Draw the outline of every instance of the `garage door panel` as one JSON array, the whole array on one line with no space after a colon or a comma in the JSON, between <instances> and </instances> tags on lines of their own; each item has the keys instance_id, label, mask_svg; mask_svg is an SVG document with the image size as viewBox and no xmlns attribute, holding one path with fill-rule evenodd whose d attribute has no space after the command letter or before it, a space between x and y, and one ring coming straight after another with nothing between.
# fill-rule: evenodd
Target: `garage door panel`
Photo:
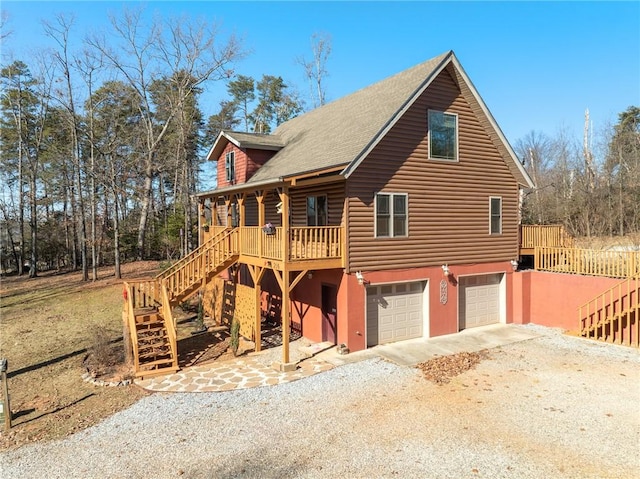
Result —
<instances>
[{"instance_id":1,"label":"garage door panel","mask_svg":"<svg viewBox=\"0 0 640 479\"><path fill-rule=\"evenodd\" d=\"M422 336L423 332L422 299L424 288L424 283L419 282L415 283L406 283L394 285L372 286L367 289L367 346L408 339Z\"/></svg>"},{"instance_id":2,"label":"garage door panel","mask_svg":"<svg viewBox=\"0 0 640 479\"><path fill-rule=\"evenodd\" d=\"M459 303L460 329L463 329L497 323L500 321L500 283L502 276L501 274L493 274L460 278Z\"/></svg>"}]
</instances>

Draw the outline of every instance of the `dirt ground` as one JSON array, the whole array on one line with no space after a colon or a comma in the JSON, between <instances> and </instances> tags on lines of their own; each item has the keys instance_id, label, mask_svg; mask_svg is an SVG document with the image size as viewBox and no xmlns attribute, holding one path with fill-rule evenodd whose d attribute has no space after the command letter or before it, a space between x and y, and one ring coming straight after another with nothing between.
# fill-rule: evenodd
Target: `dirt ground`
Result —
<instances>
[{"instance_id":1,"label":"dirt ground","mask_svg":"<svg viewBox=\"0 0 640 479\"><path fill-rule=\"evenodd\" d=\"M8 359L8 384L13 427L9 432L0 431L0 451L30 442L55 439L84 429L129 406L148 393L136 386L101 387L82 380L82 374L87 371L87 364L101 379L125 379L131 376L131 369L122 367L122 280L115 280L112 268L101 268L97 282L82 282L81 272L43 273L38 278L16 277L2 277L0 284L0 357ZM194 312L186 311L178 319L181 344L179 349L189 352L181 358L182 365L227 358L228 334L222 331L192 336ZM123 279L150 278L159 271L159 262L138 262L123 265ZM114 363L121 367L103 367Z\"/></svg>"}]
</instances>

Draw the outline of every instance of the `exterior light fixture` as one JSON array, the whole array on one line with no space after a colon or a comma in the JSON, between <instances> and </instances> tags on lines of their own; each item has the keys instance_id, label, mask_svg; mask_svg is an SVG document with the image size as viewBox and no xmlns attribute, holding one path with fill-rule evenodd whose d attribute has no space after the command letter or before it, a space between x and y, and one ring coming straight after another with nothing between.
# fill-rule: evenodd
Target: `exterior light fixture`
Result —
<instances>
[{"instance_id":1,"label":"exterior light fixture","mask_svg":"<svg viewBox=\"0 0 640 479\"><path fill-rule=\"evenodd\" d=\"M518 261L514 259L510 261L512 268L515 272L518 268Z\"/></svg>"},{"instance_id":2,"label":"exterior light fixture","mask_svg":"<svg viewBox=\"0 0 640 479\"><path fill-rule=\"evenodd\" d=\"M445 265L442 265L442 268L444 276L450 276L452 274L447 264L443 264Z\"/></svg>"},{"instance_id":3,"label":"exterior light fixture","mask_svg":"<svg viewBox=\"0 0 640 479\"><path fill-rule=\"evenodd\" d=\"M361 271L357 271L359 272L356 272L356 278L359 284L362 285L366 282L365 281Z\"/></svg>"}]
</instances>

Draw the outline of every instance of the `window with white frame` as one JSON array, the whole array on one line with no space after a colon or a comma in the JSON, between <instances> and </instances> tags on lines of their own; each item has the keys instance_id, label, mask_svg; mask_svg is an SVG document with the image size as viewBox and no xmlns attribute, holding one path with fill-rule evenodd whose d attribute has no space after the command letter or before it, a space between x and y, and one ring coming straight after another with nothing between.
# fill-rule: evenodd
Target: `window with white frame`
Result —
<instances>
[{"instance_id":1,"label":"window with white frame","mask_svg":"<svg viewBox=\"0 0 640 479\"><path fill-rule=\"evenodd\" d=\"M230 151L226 153L225 160L225 170L226 180L229 182L233 182L235 179L235 151Z\"/></svg>"},{"instance_id":2,"label":"window with white frame","mask_svg":"<svg viewBox=\"0 0 640 479\"><path fill-rule=\"evenodd\" d=\"M327 196L307 196L307 226L327 226Z\"/></svg>"},{"instance_id":3,"label":"window with white frame","mask_svg":"<svg viewBox=\"0 0 640 479\"><path fill-rule=\"evenodd\" d=\"M489 201L490 203L490 234L502 234L502 197L490 197Z\"/></svg>"},{"instance_id":4,"label":"window with white frame","mask_svg":"<svg viewBox=\"0 0 640 479\"><path fill-rule=\"evenodd\" d=\"M375 210L375 237L403 237L408 235L408 195L405 193L376 193Z\"/></svg>"},{"instance_id":5,"label":"window with white frame","mask_svg":"<svg viewBox=\"0 0 640 479\"><path fill-rule=\"evenodd\" d=\"M428 134L429 158L432 159L454 161L458 161L458 119L457 115L434 110L428 110Z\"/></svg>"}]
</instances>

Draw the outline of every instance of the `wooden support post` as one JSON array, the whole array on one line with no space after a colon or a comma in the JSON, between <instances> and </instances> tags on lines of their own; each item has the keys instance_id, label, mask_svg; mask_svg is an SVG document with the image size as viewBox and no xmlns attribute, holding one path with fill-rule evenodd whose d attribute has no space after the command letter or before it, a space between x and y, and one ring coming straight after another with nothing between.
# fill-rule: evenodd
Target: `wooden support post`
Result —
<instances>
[{"instance_id":1,"label":"wooden support post","mask_svg":"<svg viewBox=\"0 0 640 479\"><path fill-rule=\"evenodd\" d=\"M123 344L125 356L125 364L130 365L133 363L133 351L131 335L129 316L129 306L128 301L125 297L123 304L122 318L123 320ZM129 294L128 293L127 289L124 289L125 294Z\"/></svg>"},{"instance_id":2,"label":"wooden support post","mask_svg":"<svg viewBox=\"0 0 640 479\"><path fill-rule=\"evenodd\" d=\"M237 195L237 201L239 208L239 226L242 227L246 226L246 206L245 202L246 198L246 193L242 193Z\"/></svg>"},{"instance_id":3,"label":"wooden support post","mask_svg":"<svg viewBox=\"0 0 640 479\"><path fill-rule=\"evenodd\" d=\"M219 226L218 221L218 210L217 212L218 198L216 197L212 198L211 198L210 202L211 216L211 225L214 226Z\"/></svg>"},{"instance_id":4,"label":"wooden support post","mask_svg":"<svg viewBox=\"0 0 640 479\"><path fill-rule=\"evenodd\" d=\"M255 295L255 306L256 304L255 316L254 339L256 352L261 351L261 326L262 322L261 305L261 281L266 269L264 267L248 265L248 267L254 283Z\"/></svg>"},{"instance_id":5,"label":"wooden support post","mask_svg":"<svg viewBox=\"0 0 640 479\"><path fill-rule=\"evenodd\" d=\"M265 215L264 194L264 190L260 190L255 193L258 206L258 225L262 227L265 223ZM260 235L258 243L258 257L262 259L262 235Z\"/></svg>"},{"instance_id":6,"label":"wooden support post","mask_svg":"<svg viewBox=\"0 0 640 479\"><path fill-rule=\"evenodd\" d=\"M0 369L1 379L3 387L3 396L2 411L4 418L4 426L5 432L9 431L12 426L12 419L8 387L7 378L8 361L3 357L0 361Z\"/></svg>"},{"instance_id":7,"label":"wooden support post","mask_svg":"<svg viewBox=\"0 0 640 479\"><path fill-rule=\"evenodd\" d=\"M232 205L232 202L230 197L224 197L225 206L226 210L226 222L225 226L228 228L232 226L232 213L231 209Z\"/></svg>"},{"instance_id":8,"label":"wooden support post","mask_svg":"<svg viewBox=\"0 0 640 479\"><path fill-rule=\"evenodd\" d=\"M206 215L205 214L205 210L204 199L200 199L198 203L198 245L202 245L205 241L204 228L207 223Z\"/></svg>"},{"instance_id":9,"label":"wooden support post","mask_svg":"<svg viewBox=\"0 0 640 479\"><path fill-rule=\"evenodd\" d=\"M285 184L281 195L282 207L282 256L283 264L282 279L282 338L283 368L289 363L290 319L290 291L289 258L289 210L290 206L288 185Z\"/></svg>"}]
</instances>

